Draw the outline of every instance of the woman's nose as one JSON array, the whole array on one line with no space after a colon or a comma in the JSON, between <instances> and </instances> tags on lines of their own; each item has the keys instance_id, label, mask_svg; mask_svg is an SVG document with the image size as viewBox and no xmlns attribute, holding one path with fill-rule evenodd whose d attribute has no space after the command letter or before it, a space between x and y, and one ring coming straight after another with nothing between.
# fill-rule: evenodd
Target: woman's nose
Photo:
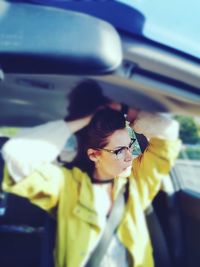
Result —
<instances>
[{"instance_id":1,"label":"woman's nose","mask_svg":"<svg viewBox=\"0 0 200 267\"><path fill-rule=\"evenodd\" d=\"M126 162L131 161L133 156L131 151L128 149L126 149L125 158L125 160Z\"/></svg>"}]
</instances>

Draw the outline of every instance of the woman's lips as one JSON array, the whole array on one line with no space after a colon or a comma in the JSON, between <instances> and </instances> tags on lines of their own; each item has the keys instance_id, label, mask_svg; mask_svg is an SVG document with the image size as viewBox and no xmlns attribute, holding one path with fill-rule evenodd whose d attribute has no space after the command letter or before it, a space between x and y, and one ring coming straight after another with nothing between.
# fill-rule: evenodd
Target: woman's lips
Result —
<instances>
[{"instance_id":1,"label":"woman's lips","mask_svg":"<svg viewBox=\"0 0 200 267\"><path fill-rule=\"evenodd\" d=\"M122 170L124 171L132 168L132 165L126 167Z\"/></svg>"}]
</instances>

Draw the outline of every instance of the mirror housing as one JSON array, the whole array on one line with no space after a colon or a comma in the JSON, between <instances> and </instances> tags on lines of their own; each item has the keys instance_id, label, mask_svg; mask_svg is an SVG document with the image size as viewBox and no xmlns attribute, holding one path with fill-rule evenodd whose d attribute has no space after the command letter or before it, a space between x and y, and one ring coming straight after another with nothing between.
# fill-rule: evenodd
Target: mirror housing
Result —
<instances>
[{"instance_id":1,"label":"mirror housing","mask_svg":"<svg viewBox=\"0 0 200 267\"><path fill-rule=\"evenodd\" d=\"M5 1L0 1L0 64L5 74L6 73L55 74L82 74L93 75L104 74L112 72L121 64L122 58L122 51L120 38L114 27L110 24L104 21L82 13L37 5L11 2Z\"/></svg>"}]
</instances>

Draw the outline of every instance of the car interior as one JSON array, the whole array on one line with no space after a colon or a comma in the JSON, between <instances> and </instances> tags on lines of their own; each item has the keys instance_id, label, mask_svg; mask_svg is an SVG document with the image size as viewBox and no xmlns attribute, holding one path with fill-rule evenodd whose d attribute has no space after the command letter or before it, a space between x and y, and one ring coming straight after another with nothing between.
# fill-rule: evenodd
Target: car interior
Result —
<instances>
[{"instance_id":1,"label":"car interior","mask_svg":"<svg viewBox=\"0 0 200 267\"><path fill-rule=\"evenodd\" d=\"M150 39L143 36L143 29L145 22L145 16L137 9L116 1L68 1L4 1L0 1L0 120L0 149L11 136L8 131L34 126L53 120L64 118L70 115L71 102L75 99L74 103L74 117L92 112L96 107L90 103L97 103L104 98L144 110L152 112L161 112L169 115L178 114L200 117L200 58L188 53ZM199 168L199 162L194 162L194 167L189 173L189 166L181 162L171 170L170 177L163 182L162 189L146 212L146 218L154 252L155 267L198 267L200 260L200 195L196 185L190 190L191 179L186 185L182 180L183 172L196 179ZM0 262L2 267L53 267L53 252L56 223L51 216L22 198L15 195L3 192L0 185ZM97 82L102 92L93 90L89 87L79 92L75 92L76 85L83 81ZM141 151L145 149L148 143L143 135L135 134ZM2 181L4 164L2 156L0 159L0 181ZM74 140L65 150L70 152L74 144ZM109 17L109 13L120 14L120 20L113 15ZM131 22L133 26L131 30L127 27Z\"/></svg>"}]
</instances>

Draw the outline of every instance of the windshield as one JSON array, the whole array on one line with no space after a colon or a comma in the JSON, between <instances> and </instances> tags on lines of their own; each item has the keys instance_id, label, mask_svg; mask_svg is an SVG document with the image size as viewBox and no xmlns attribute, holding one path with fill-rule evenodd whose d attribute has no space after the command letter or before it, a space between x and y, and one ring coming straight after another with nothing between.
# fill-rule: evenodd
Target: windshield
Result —
<instances>
[{"instance_id":1,"label":"windshield","mask_svg":"<svg viewBox=\"0 0 200 267\"><path fill-rule=\"evenodd\" d=\"M144 26L143 31L144 36L159 43L164 44L168 46L187 53L199 58L200 52L199 44L200 38L199 29L199 20L200 2L195 0L187 1L183 1L179 0L175 1L170 0L168 1L150 0L152 1L124 0L119 0L117 1L131 6L139 10L143 14L145 18L145 22Z\"/></svg>"}]
</instances>

